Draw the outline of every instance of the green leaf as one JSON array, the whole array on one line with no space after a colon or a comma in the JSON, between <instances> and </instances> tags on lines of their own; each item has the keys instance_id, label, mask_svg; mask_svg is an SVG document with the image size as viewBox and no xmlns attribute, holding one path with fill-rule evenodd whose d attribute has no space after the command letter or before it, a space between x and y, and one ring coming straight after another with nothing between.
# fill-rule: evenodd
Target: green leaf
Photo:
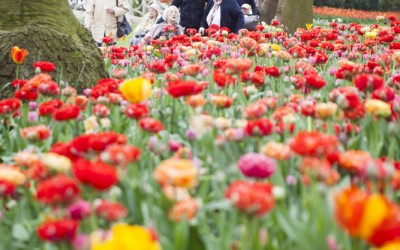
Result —
<instances>
[{"instance_id":1,"label":"green leaf","mask_svg":"<svg viewBox=\"0 0 400 250\"><path fill-rule=\"evenodd\" d=\"M13 238L14 238L20 241L27 241L30 237L30 233L21 223L17 223L13 225L12 230L12 234Z\"/></svg>"}]
</instances>

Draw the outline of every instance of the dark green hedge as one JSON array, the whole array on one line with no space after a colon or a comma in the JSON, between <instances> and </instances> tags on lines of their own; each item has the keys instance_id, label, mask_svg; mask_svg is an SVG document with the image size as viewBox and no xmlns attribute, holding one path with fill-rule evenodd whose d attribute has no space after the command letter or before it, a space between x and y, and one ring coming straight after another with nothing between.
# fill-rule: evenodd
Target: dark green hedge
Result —
<instances>
[{"instance_id":1,"label":"dark green hedge","mask_svg":"<svg viewBox=\"0 0 400 250\"><path fill-rule=\"evenodd\" d=\"M374 11L399 11L400 9L400 0L350 0L352 1L346 0L314 0L314 5L317 6L324 6L340 8L354 9Z\"/></svg>"}]
</instances>

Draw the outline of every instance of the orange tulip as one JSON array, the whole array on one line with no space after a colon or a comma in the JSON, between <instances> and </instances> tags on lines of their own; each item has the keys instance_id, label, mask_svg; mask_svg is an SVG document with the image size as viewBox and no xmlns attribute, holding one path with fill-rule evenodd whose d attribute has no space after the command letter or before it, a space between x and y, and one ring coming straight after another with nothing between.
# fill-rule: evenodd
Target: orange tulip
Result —
<instances>
[{"instance_id":1,"label":"orange tulip","mask_svg":"<svg viewBox=\"0 0 400 250\"><path fill-rule=\"evenodd\" d=\"M15 45L12 49L11 54L13 61L18 64L23 64L23 63L25 59L28 54L28 51L24 49L20 48L16 46Z\"/></svg>"},{"instance_id":2,"label":"orange tulip","mask_svg":"<svg viewBox=\"0 0 400 250\"><path fill-rule=\"evenodd\" d=\"M392 206L383 195L377 194L368 194L360 189L354 187L347 189L335 196L336 211L335 212L336 218L341 226L348 230L349 234L352 236L368 239L387 217L391 215Z\"/></svg>"}]
</instances>

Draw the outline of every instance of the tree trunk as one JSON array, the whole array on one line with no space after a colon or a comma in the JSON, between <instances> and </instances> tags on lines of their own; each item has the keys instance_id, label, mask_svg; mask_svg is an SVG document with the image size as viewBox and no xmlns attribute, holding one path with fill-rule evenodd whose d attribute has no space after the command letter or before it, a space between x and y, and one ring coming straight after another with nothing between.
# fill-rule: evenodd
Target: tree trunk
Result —
<instances>
[{"instance_id":1,"label":"tree trunk","mask_svg":"<svg viewBox=\"0 0 400 250\"><path fill-rule=\"evenodd\" d=\"M57 70L53 75L54 79L67 81L71 85L81 89L94 85L101 77L106 77L106 73L101 54L94 42L91 35L78 21L70 8L67 0L0 0L0 88L5 84L15 79L16 66L11 57L11 47L17 46L28 50L29 54L26 59L24 64L19 66L19 78L27 78L33 75L34 71L32 66L33 62L40 60L53 62L57 66Z\"/></svg>"},{"instance_id":2,"label":"tree trunk","mask_svg":"<svg viewBox=\"0 0 400 250\"><path fill-rule=\"evenodd\" d=\"M289 33L292 34L296 31L297 28L306 28L307 23L313 24L313 0L279 0L278 8L277 11L277 15L278 19L284 26Z\"/></svg>"},{"instance_id":3,"label":"tree trunk","mask_svg":"<svg viewBox=\"0 0 400 250\"><path fill-rule=\"evenodd\" d=\"M274 19L276 15L278 4L279 0L259 0L259 6L260 16L261 20L267 22L265 23L270 24L272 19Z\"/></svg>"}]
</instances>

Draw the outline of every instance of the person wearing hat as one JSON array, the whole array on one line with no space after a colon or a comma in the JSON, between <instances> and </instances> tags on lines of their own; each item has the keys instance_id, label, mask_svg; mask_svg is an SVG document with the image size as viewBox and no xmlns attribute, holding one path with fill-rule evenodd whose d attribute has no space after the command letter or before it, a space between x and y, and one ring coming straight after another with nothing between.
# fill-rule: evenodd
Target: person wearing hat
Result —
<instances>
[{"instance_id":1,"label":"person wearing hat","mask_svg":"<svg viewBox=\"0 0 400 250\"><path fill-rule=\"evenodd\" d=\"M156 24L146 35L143 39L142 44L143 46L146 42L150 42L152 40L156 40L160 38L162 36L166 37L167 39L173 36L179 35L183 34L183 28L180 24L179 26L180 16L179 11L177 7L176 7L172 5L165 9L162 15L163 20L167 20L159 24ZM175 32L168 32L164 29L168 26L171 26L175 28Z\"/></svg>"},{"instance_id":2,"label":"person wearing hat","mask_svg":"<svg viewBox=\"0 0 400 250\"><path fill-rule=\"evenodd\" d=\"M237 0L210 0L203 15L200 28L198 33L204 34L206 29L213 24L217 25L221 27L227 27L230 31L237 34L240 29L244 28L244 16L242 12L240 7L236 1Z\"/></svg>"},{"instance_id":3,"label":"person wearing hat","mask_svg":"<svg viewBox=\"0 0 400 250\"><path fill-rule=\"evenodd\" d=\"M259 15L259 12L257 7L256 2L255 0L236 0L239 5L240 6L244 6L242 5L247 4L251 6L252 14L253 15Z\"/></svg>"},{"instance_id":4,"label":"person wearing hat","mask_svg":"<svg viewBox=\"0 0 400 250\"><path fill-rule=\"evenodd\" d=\"M131 45L138 45L143 38L152 28L153 27L162 11L160 5L156 3L154 3L149 6L149 12L146 14L133 32L134 36L132 40L131 41Z\"/></svg>"}]
</instances>

